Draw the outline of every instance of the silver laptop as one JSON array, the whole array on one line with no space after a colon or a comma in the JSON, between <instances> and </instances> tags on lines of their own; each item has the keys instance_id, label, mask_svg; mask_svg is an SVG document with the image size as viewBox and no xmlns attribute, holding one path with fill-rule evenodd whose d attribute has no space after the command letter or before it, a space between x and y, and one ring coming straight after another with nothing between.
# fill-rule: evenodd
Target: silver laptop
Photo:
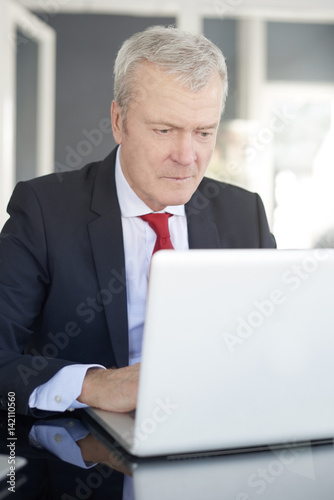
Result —
<instances>
[{"instance_id":1,"label":"silver laptop","mask_svg":"<svg viewBox=\"0 0 334 500\"><path fill-rule=\"evenodd\" d=\"M119 414L89 408L88 412L131 454L140 457L216 451L330 438L334 436L334 249L310 250L190 250L185 252L165 251L156 253L152 260L144 337L137 409L135 414Z\"/></svg>"}]
</instances>

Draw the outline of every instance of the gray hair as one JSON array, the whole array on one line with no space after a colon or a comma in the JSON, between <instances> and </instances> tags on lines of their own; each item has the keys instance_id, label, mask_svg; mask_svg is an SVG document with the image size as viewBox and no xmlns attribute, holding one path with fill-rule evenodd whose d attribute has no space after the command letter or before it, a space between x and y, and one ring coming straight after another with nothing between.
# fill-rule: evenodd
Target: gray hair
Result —
<instances>
[{"instance_id":1,"label":"gray hair","mask_svg":"<svg viewBox=\"0 0 334 500\"><path fill-rule=\"evenodd\" d=\"M181 85L194 92L202 90L217 72L223 81L223 109L225 103L228 87L227 70L224 56L218 47L202 35L197 35L179 30L173 27L153 26L142 32L136 33L123 43L116 58L114 68L114 99L122 107L122 115L125 120L129 104L134 99L135 91L135 86L138 80L138 74L139 66L144 62L152 63L167 73L174 76Z\"/></svg>"}]
</instances>

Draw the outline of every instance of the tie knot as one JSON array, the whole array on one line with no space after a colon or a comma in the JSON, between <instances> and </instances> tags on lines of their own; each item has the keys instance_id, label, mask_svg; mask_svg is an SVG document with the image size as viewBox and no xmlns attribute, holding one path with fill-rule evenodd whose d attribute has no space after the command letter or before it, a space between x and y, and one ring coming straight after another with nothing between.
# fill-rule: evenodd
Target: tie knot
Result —
<instances>
[{"instance_id":1,"label":"tie knot","mask_svg":"<svg viewBox=\"0 0 334 500\"><path fill-rule=\"evenodd\" d=\"M157 236L157 238L153 253L158 250L165 249L174 249L171 242L169 229L168 224L168 219L173 215L168 213L162 213L156 214L152 213L145 215L141 216L142 219L149 224L149 226L153 229Z\"/></svg>"}]
</instances>

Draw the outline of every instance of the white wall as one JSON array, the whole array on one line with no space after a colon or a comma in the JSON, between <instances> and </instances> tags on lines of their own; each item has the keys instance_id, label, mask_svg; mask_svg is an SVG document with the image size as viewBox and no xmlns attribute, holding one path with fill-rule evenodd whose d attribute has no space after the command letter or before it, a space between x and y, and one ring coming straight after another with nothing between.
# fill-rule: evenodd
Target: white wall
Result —
<instances>
[{"instance_id":1,"label":"white wall","mask_svg":"<svg viewBox=\"0 0 334 500\"><path fill-rule=\"evenodd\" d=\"M197 13L199 15L244 17L245 16L263 16L269 19L279 18L284 19L320 21L329 22L334 21L334 0L204 0L143 0L139 2L135 0L91 0L18 0L23 5L34 10L45 10L45 12L69 12L73 11L88 12L104 12L137 15L181 15L183 19L195 18ZM186 24L186 19L181 23Z\"/></svg>"}]
</instances>

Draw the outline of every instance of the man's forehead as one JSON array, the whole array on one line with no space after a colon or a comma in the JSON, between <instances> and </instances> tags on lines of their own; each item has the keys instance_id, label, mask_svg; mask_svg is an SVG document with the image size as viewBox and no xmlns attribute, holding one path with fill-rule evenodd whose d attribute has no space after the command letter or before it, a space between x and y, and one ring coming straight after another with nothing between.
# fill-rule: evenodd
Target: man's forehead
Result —
<instances>
[{"instance_id":1,"label":"man's forehead","mask_svg":"<svg viewBox=\"0 0 334 500\"><path fill-rule=\"evenodd\" d=\"M136 77L135 85L132 89L132 98L130 103L128 112L135 111L140 113L142 119L159 124L168 123L173 123L180 128L186 126L193 129L206 128L214 123L219 123L223 104L223 83L218 72L209 80L205 87L198 91L192 91L177 81L175 75L171 75L155 65L145 62L140 65Z\"/></svg>"},{"instance_id":2,"label":"man's forehead","mask_svg":"<svg viewBox=\"0 0 334 500\"><path fill-rule=\"evenodd\" d=\"M155 87L163 82L167 79L172 78L166 71L154 64L147 61L144 61L139 64L138 69L138 74L140 78L139 82L146 81L144 82L151 83Z\"/></svg>"},{"instance_id":3,"label":"man's forehead","mask_svg":"<svg viewBox=\"0 0 334 500\"><path fill-rule=\"evenodd\" d=\"M179 93L189 92L194 99L200 99L203 92L213 83L218 87L222 89L222 81L218 71L208 81L204 87L198 91L192 91L178 80L179 75L171 74L165 70L154 64L144 61L139 65L136 86L145 91L145 93L156 93L160 95L164 95L168 96L171 90L177 93L179 90Z\"/></svg>"}]
</instances>

